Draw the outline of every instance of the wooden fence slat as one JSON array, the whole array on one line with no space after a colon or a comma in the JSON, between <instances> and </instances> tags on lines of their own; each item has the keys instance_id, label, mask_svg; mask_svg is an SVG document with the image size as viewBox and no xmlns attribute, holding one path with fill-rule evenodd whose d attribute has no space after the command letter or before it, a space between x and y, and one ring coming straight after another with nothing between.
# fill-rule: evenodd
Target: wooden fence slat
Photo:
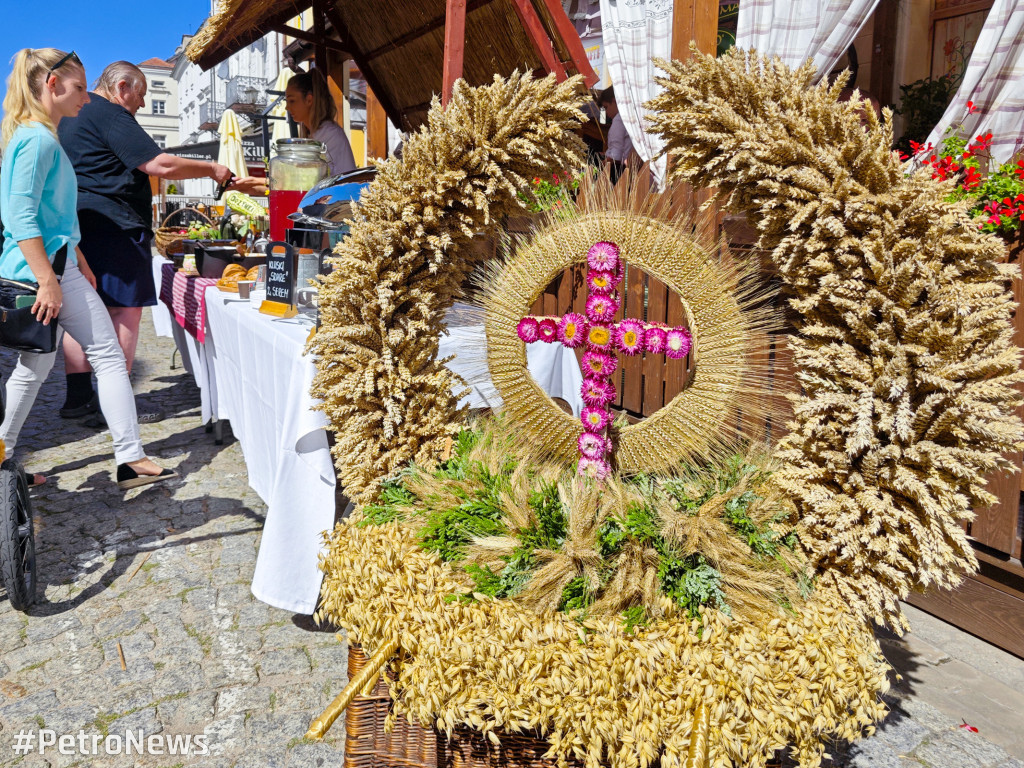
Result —
<instances>
[{"instance_id":1,"label":"wooden fence slat","mask_svg":"<svg viewBox=\"0 0 1024 768\"><path fill-rule=\"evenodd\" d=\"M634 413L641 413L644 407L643 362L640 356L619 355L623 370L622 399L623 407ZM624 317L643 320L644 316L645 283L643 271L628 266L627 271L626 288L624 292Z\"/></svg>"},{"instance_id":2,"label":"wooden fence slat","mask_svg":"<svg viewBox=\"0 0 1024 768\"><path fill-rule=\"evenodd\" d=\"M665 404L665 355L645 355L643 363L644 383L643 406L642 412L645 416L654 413ZM652 323L665 323L667 319L667 288L663 283L648 275L647 283L648 301L646 320Z\"/></svg>"},{"instance_id":3,"label":"wooden fence slat","mask_svg":"<svg viewBox=\"0 0 1024 768\"><path fill-rule=\"evenodd\" d=\"M975 540L1011 557L1020 554L1018 534L1020 517L1020 504L1023 479L1024 455L1020 452L1003 454L1017 469L1016 473L998 471L989 476L988 489L999 498L990 508L975 510L975 518L970 525L970 534ZM1024 298L1024 253L1021 244L1009 250L1008 259L1012 262L1016 261L1022 271L1021 278L1014 281L1012 287L1014 298L1019 304ZM1018 307L1013 318L1014 328L1014 344L1024 347L1024 312ZM1018 415L1024 417L1024 408L1018 408Z\"/></svg>"},{"instance_id":4,"label":"wooden fence slat","mask_svg":"<svg viewBox=\"0 0 1024 768\"><path fill-rule=\"evenodd\" d=\"M664 400L666 404L683 390L691 374L691 355L683 359L667 359L665 366L665 385ZM668 307L666 319L667 324L672 327L684 326L686 325L682 302L679 296L672 292L668 293Z\"/></svg>"}]
</instances>

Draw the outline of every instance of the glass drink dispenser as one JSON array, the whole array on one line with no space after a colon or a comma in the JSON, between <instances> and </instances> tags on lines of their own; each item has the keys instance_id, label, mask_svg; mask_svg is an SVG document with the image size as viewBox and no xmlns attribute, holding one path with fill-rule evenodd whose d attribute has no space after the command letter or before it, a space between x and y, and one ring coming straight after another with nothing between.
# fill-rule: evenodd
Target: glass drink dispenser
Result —
<instances>
[{"instance_id":1,"label":"glass drink dispenser","mask_svg":"<svg viewBox=\"0 0 1024 768\"><path fill-rule=\"evenodd\" d=\"M285 231L294 225L286 216L296 211L304 194L328 174L328 165L323 155L324 147L321 141L289 138L275 141L276 155L271 158L269 165L269 191L270 236L272 241L285 241Z\"/></svg>"}]
</instances>

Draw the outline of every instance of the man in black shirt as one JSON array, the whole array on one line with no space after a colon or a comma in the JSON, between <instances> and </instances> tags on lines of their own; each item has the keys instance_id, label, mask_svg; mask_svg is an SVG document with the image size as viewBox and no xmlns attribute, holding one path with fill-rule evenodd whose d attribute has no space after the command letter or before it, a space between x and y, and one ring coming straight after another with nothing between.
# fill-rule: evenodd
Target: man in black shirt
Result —
<instances>
[{"instance_id":1,"label":"man in black shirt","mask_svg":"<svg viewBox=\"0 0 1024 768\"><path fill-rule=\"evenodd\" d=\"M143 307L156 305L157 295L152 273L151 241L152 197L149 175L172 180L209 177L221 184L232 177L232 171L223 165L178 157L163 152L136 121L135 114L145 103L147 84L144 74L135 66L122 60L109 65L100 76L90 101L76 118L60 121L59 138L76 171L78 183L78 207L82 250L97 277L97 289L111 316L130 371L135 352ZM80 346L65 335L64 346L68 393L60 416L71 418L95 412L97 408L91 380L91 369ZM139 422L158 421L163 415L139 413Z\"/></svg>"}]
</instances>

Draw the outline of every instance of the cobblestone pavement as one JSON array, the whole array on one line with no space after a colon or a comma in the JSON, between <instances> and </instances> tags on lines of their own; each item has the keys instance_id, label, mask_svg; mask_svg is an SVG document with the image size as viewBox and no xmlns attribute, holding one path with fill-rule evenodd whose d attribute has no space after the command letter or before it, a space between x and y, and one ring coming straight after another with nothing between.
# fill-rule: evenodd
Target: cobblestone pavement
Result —
<instances>
[{"instance_id":1,"label":"cobblestone pavement","mask_svg":"<svg viewBox=\"0 0 1024 768\"><path fill-rule=\"evenodd\" d=\"M0 596L0 765L182 768L188 766L283 768L341 765L344 735L339 721L323 744L302 741L307 725L345 685L346 649L333 633L315 628L309 620L256 602L249 589L266 507L249 487L240 447L230 437L219 447L199 424L199 393L187 373L169 368L173 343L154 337L147 319L135 377L140 410L163 409L170 418L142 428L148 454L181 473L183 479L122 494L110 478L114 467L108 434L58 417L64 386L60 358L25 428L18 454L29 470L50 475L47 485L34 492L41 602L26 617ZM929 676L964 665L921 642L915 645L886 636L882 644L905 678L889 698L893 712L874 737L835 751L834 768L1024 768L1021 742L993 738L1002 717L1024 722L1009 692L1000 705L996 686L1024 691L1024 666L994 668L968 676L966 693L993 703L993 718L978 735L958 728L960 710L946 700L923 695ZM61 734L120 735L131 729L167 736L205 735L210 755L81 756L56 751L17 757L11 752L19 733L43 727ZM11 354L1 353L0 368L5 380L14 361Z\"/></svg>"},{"instance_id":2,"label":"cobblestone pavement","mask_svg":"<svg viewBox=\"0 0 1024 768\"><path fill-rule=\"evenodd\" d=\"M318 631L309 619L256 602L249 590L266 507L248 484L242 452L227 429L225 445L218 446L199 424L199 393L188 373L169 369L173 342L153 336L148 316L144 321L134 379L140 410L163 409L168 420L141 427L147 452L161 464L175 468L183 478L122 494L112 480L114 464L109 434L57 416L64 397L63 363L60 357L35 406L18 445L18 456L28 470L47 474L50 482L34 492L40 603L26 617L0 596L0 765L42 766L205 766L251 768L340 766L344 735L340 722L323 744L302 742L307 726L346 684L346 646L330 631ZM102 756L60 755L56 747L19 759L11 753L18 732L46 727L60 734L124 734L129 728L166 736L206 734L208 756ZM13 356L4 350L0 364L5 382L13 365Z\"/></svg>"}]
</instances>

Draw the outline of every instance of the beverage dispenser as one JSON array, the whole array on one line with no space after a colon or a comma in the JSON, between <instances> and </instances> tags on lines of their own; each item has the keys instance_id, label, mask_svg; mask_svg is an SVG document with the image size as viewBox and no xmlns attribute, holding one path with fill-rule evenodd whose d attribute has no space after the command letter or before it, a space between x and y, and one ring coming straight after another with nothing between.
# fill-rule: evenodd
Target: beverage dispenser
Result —
<instances>
[{"instance_id":1,"label":"beverage dispenser","mask_svg":"<svg viewBox=\"0 0 1024 768\"><path fill-rule=\"evenodd\" d=\"M317 140L288 138L275 141L276 155L271 158L269 166L269 191L270 234L272 241L284 241L286 230L292 228L293 222L287 217L296 211L305 193L327 176L328 166L323 154L325 146Z\"/></svg>"}]
</instances>

